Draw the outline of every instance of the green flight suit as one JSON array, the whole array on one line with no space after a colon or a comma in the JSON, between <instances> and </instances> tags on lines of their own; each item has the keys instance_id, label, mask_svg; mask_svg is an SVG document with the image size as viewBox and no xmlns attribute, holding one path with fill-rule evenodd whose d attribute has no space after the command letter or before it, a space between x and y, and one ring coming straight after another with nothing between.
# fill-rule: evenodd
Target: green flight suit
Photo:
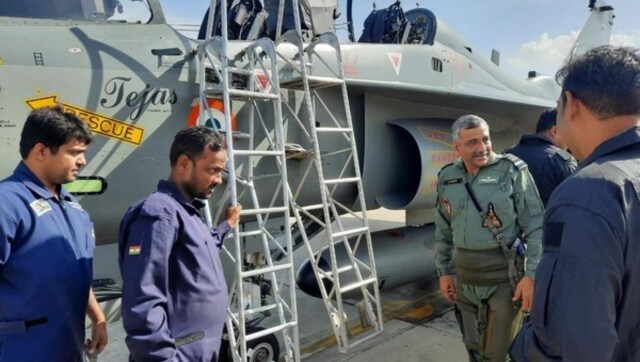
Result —
<instances>
[{"instance_id":1,"label":"green flight suit","mask_svg":"<svg viewBox=\"0 0 640 362\"><path fill-rule=\"evenodd\" d=\"M436 267L439 275L457 275L459 319L464 341L472 361L506 361L508 348L517 331L516 326L521 316L511 302L513 295L513 286L508 277L506 257L492 230L486 224L491 221L510 247L517 237L523 238L527 242L525 275L533 278L541 253L543 206L534 182L525 163L513 156L507 156L491 153L488 164L480 169L476 175L467 172L461 160L443 167L438 176L437 193L438 199L435 217L435 229ZM465 187L466 182L472 188L481 209L492 217L483 220ZM454 248L457 254L455 266L451 264Z\"/></svg>"}]
</instances>

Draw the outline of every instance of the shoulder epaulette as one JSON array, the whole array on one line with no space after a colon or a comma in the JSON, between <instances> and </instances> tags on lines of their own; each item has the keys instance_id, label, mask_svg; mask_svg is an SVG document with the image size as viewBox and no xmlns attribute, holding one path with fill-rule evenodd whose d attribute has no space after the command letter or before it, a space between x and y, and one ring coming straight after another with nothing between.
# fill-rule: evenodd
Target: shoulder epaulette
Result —
<instances>
[{"instance_id":1,"label":"shoulder epaulette","mask_svg":"<svg viewBox=\"0 0 640 362\"><path fill-rule=\"evenodd\" d=\"M455 164L453 163L455 162L450 162L452 163L449 163L445 165L439 170L437 175L439 176L445 169Z\"/></svg>"},{"instance_id":2,"label":"shoulder epaulette","mask_svg":"<svg viewBox=\"0 0 640 362\"><path fill-rule=\"evenodd\" d=\"M565 161L569 161L573 159L573 156L568 152L562 149L558 149L557 154Z\"/></svg>"},{"instance_id":3,"label":"shoulder epaulette","mask_svg":"<svg viewBox=\"0 0 640 362\"><path fill-rule=\"evenodd\" d=\"M519 170L522 170L527 168L527 164L515 155L508 153L504 154L503 153L504 158L508 160L514 164Z\"/></svg>"}]
</instances>

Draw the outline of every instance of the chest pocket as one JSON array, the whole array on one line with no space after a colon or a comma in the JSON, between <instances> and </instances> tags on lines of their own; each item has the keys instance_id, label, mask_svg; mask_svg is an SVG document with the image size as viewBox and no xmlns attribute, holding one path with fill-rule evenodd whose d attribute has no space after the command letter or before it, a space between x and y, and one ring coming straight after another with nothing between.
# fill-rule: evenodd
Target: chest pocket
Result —
<instances>
[{"instance_id":1,"label":"chest pocket","mask_svg":"<svg viewBox=\"0 0 640 362\"><path fill-rule=\"evenodd\" d=\"M77 249L81 257L86 258L92 258L95 247L95 242L94 225L91 221L87 212L76 204L70 202L67 212L73 229L71 232L75 233L75 239L77 242Z\"/></svg>"},{"instance_id":2,"label":"chest pocket","mask_svg":"<svg viewBox=\"0 0 640 362\"><path fill-rule=\"evenodd\" d=\"M179 291L181 302L204 302L211 301L217 294L222 292L226 293L226 286L222 272L220 260L215 243L207 228L197 215L192 215L183 219L177 241L172 252L176 264L179 269L176 273L181 279L176 287Z\"/></svg>"},{"instance_id":3,"label":"chest pocket","mask_svg":"<svg viewBox=\"0 0 640 362\"><path fill-rule=\"evenodd\" d=\"M480 204L484 211L487 211L490 203L493 207L494 211L502 221L502 224L509 223L515 219L515 200L512 198L513 194L513 186L509 172L498 172L492 171L478 175L472 186Z\"/></svg>"},{"instance_id":4,"label":"chest pocket","mask_svg":"<svg viewBox=\"0 0 640 362\"><path fill-rule=\"evenodd\" d=\"M446 182L443 186L443 199L446 200L445 212L449 214L448 208L450 208L450 218L454 219L461 214L464 210L466 204L467 198L467 194L463 183L461 177L460 180L456 179L448 184Z\"/></svg>"}]
</instances>

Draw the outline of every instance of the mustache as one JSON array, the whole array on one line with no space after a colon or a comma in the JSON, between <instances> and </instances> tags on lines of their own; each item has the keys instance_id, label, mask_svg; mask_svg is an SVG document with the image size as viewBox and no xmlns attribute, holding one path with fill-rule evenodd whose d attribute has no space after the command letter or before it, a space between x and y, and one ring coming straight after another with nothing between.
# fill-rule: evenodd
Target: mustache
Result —
<instances>
[{"instance_id":1,"label":"mustache","mask_svg":"<svg viewBox=\"0 0 640 362\"><path fill-rule=\"evenodd\" d=\"M472 157L482 157L489 156L489 152L474 152L472 155Z\"/></svg>"}]
</instances>

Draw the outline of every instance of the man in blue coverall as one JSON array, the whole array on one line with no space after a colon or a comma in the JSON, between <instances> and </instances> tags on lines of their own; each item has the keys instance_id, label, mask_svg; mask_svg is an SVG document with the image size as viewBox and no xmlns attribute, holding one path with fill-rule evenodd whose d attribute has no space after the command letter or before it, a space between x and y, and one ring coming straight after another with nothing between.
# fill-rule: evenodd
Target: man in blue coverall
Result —
<instances>
[{"instance_id":1,"label":"man in blue coverall","mask_svg":"<svg viewBox=\"0 0 640 362\"><path fill-rule=\"evenodd\" d=\"M544 218L543 253L536 272L534 298L530 323L525 324L512 345L510 353L516 361L640 361L640 225L640 53L638 49L602 46L572 59L555 75L563 89L558 103L558 131L580 163L578 170L558 187L552 195Z\"/></svg>"},{"instance_id":2,"label":"man in blue coverall","mask_svg":"<svg viewBox=\"0 0 640 362\"><path fill-rule=\"evenodd\" d=\"M85 332L85 312L93 321L92 340L89 349L91 353L101 352L108 343L105 318L91 289L93 252L95 245L93 226L86 211L61 185L76 179L79 171L86 163L84 154L93 137L87 125L73 114L63 112L60 108L41 108L30 113L22 130L19 147L22 160L12 175L0 183L0 360L5 362L44 361L81 362Z\"/></svg>"},{"instance_id":3,"label":"man in blue coverall","mask_svg":"<svg viewBox=\"0 0 640 362\"><path fill-rule=\"evenodd\" d=\"M160 181L156 192L131 207L122 220L119 241L119 262L123 279L122 308L123 325L127 334L126 343L130 352L130 360L141 362L168 361L210 362L218 360L224 321L228 303L227 288L219 256L219 249L228 231L237 225L241 210L241 206L227 208L226 221L210 230L203 221L200 210L217 185L221 184L223 171L227 161L226 143L223 136L206 127L195 127L179 132L176 136L170 150L171 172L168 181Z\"/></svg>"},{"instance_id":4,"label":"man in blue coverall","mask_svg":"<svg viewBox=\"0 0 640 362\"><path fill-rule=\"evenodd\" d=\"M532 135L524 135L518 144L506 150L505 153L510 153L518 157L526 163L530 172L533 177L541 199L546 208L546 206L551 194L558 185L574 172L577 167L577 163L570 153L564 150L566 146L557 132L556 118L557 114L557 109L550 109L545 111L540 115L536 129L536 134Z\"/></svg>"}]
</instances>

